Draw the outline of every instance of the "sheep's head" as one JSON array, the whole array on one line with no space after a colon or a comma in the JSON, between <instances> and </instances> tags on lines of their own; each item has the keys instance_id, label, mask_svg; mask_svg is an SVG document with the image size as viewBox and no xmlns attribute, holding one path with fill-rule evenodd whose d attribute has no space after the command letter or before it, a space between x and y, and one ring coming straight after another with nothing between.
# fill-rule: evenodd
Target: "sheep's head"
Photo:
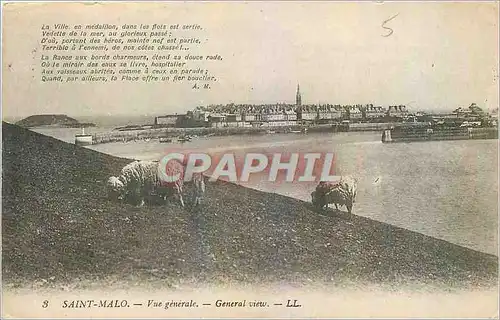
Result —
<instances>
[{"instance_id":1,"label":"sheep's head","mask_svg":"<svg viewBox=\"0 0 500 320\"><path fill-rule=\"evenodd\" d=\"M124 183L118 178L113 176L108 179L107 185L108 193L109 198L114 199L122 200L124 196L125 192L125 188Z\"/></svg>"},{"instance_id":2,"label":"sheep's head","mask_svg":"<svg viewBox=\"0 0 500 320\"><path fill-rule=\"evenodd\" d=\"M313 205L317 208L321 208L324 204L324 200L321 193L317 191L313 191L311 194L312 201L311 201Z\"/></svg>"},{"instance_id":3,"label":"sheep's head","mask_svg":"<svg viewBox=\"0 0 500 320\"><path fill-rule=\"evenodd\" d=\"M317 205L318 199L317 195L317 191L313 191L311 194L312 201L310 201L314 204L312 205Z\"/></svg>"}]
</instances>

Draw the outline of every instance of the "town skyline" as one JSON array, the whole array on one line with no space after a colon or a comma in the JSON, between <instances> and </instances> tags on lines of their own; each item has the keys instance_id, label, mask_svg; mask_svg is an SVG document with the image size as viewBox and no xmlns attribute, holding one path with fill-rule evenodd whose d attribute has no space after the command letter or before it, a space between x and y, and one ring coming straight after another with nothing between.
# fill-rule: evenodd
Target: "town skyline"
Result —
<instances>
[{"instance_id":1,"label":"town skyline","mask_svg":"<svg viewBox=\"0 0 500 320\"><path fill-rule=\"evenodd\" d=\"M115 117L132 118L145 118L149 119L152 117L161 116L171 114L185 114L199 107L203 107L207 108L211 106L226 106L230 105L241 106L245 105L256 106L269 106L280 105L295 106L295 103L287 101L283 101L281 102L257 103L253 104L249 103L237 103L233 102L223 103L215 103L208 105L199 105L192 108L170 109L168 110L172 112L145 112L123 113L89 113L85 114L62 112L50 112L14 115L2 115L3 121L12 122L17 121L32 115L55 114L62 114L77 118L86 119L93 119L101 117L107 117L111 118ZM346 107L347 106L355 106L359 105L364 106L372 104L375 107L381 107L386 109L390 106L405 106L410 114L422 113L431 114L437 114L450 113L459 108L467 108L475 102L459 106L450 106L449 108L431 109L421 109L417 107L406 104L397 104L381 105L373 103L360 103L342 104L325 102L323 103L303 103L302 106L312 106L325 105ZM488 109L478 103L478 106L486 112L490 113L498 110L498 107Z\"/></svg>"},{"instance_id":2,"label":"town skyline","mask_svg":"<svg viewBox=\"0 0 500 320\"><path fill-rule=\"evenodd\" d=\"M294 95L294 101L291 99L274 102L248 103L229 102L223 103L215 103L203 105L199 105L189 108L181 108L176 111L174 110L171 114L185 114L194 110L208 108L218 106L222 107L231 106L239 107L246 106L258 107L283 106L293 107L302 106L306 107L325 106L331 106L344 108L347 107L364 107L369 106L382 108L386 111L392 107L396 107L403 106L410 114L423 113L435 114L444 113L450 113L459 108L467 108L471 105L476 104L475 102L472 102L467 105L455 106L450 106L449 108L435 109L430 109L426 110L417 108L411 106L414 101L412 101L408 104L401 104L395 103L384 105L370 102L362 103L352 103L344 104L329 102L308 103L307 98L303 104L303 96L300 87L300 83L297 83L296 91ZM76 117L90 118L103 116L114 117L146 117L167 115L164 113L158 112L156 113L133 113L111 114L107 113L97 114L72 114ZM5 121L12 120L18 120L36 114L29 114L25 115L4 117ZM487 109L478 104L477 105L486 112L498 111L498 107ZM58 114L48 112L46 114Z\"/></svg>"}]
</instances>

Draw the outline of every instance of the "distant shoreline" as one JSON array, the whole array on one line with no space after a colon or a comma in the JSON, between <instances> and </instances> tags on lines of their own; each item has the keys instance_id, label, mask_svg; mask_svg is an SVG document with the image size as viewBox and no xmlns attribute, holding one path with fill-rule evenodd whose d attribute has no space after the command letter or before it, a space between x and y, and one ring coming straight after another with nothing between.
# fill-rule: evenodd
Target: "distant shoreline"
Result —
<instances>
[{"instance_id":1,"label":"distant shoreline","mask_svg":"<svg viewBox=\"0 0 500 320\"><path fill-rule=\"evenodd\" d=\"M54 124L44 125L24 126L24 127L28 129L35 129L54 128L66 128L70 129L83 128L97 127L97 125L93 123L80 123L76 124Z\"/></svg>"},{"instance_id":2,"label":"distant shoreline","mask_svg":"<svg viewBox=\"0 0 500 320\"><path fill-rule=\"evenodd\" d=\"M327 133L356 132L381 132L399 126L411 128L424 128L431 127L431 123L421 122L384 122L380 123L371 122L367 123L353 123L302 125L284 126L240 127L191 127L187 128L171 127L155 127L150 125L144 126L132 126L122 127L122 130L113 130L109 132L103 132L94 134L92 144L97 144L117 142L124 142L155 139L166 140L165 142L173 138L179 138L183 141L185 137L194 136L221 136L244 135L285 134Z\"/></svg>"}]
</instances>

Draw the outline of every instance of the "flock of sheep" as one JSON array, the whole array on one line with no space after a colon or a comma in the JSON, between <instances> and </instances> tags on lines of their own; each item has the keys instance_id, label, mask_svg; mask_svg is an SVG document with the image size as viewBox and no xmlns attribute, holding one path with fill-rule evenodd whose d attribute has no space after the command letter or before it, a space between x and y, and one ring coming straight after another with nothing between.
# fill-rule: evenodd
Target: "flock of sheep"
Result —
<instances>
[{"instance_id":1,"label":"flock of sheep","mask_svg":"<svg viewBox=\"0 0 500 320\"><path fill-rule=\"evenodd\" d=\"M188 184L191 190L191 195L189 203L192 207L196 207L200 205L205 192L205 185L204 176L199 173L194 173L192 179L186 182L184 178L185 166L180 161L171 160L168 165L165 172L170 176L179 175L179 179L172 181L166 181L160 169L160 163L157 161L135 161L125 166L118 177L110 177L107 184L109 197L116 200L124 201L142 206L145 204L145 200L153 198L165 200L169 197L173 195L178 203L183 207L185 206L184 196L185 186ZM320 182L311 194L313 205L318 209L323 210L330 204L335 204L337 211L340 206L346 206L348 213L351 213L357 192L357 180L349 176L345 176L336 182Z\"/></svg>"},{"instance_id":2,"label":"flock of sheep","mask_svg":"<svg viewBox=\"0 0 500 320\"><path fill-rule=\"evenodd\" d=\"M118 177L113 176L109 178L107 183L108 195L111 199L123 201L141 206L144 206L146 200L165 200L173 195L181 206L185 208L184 194L186 185L191 188L190 206L199 206L205 192L205 183L203 174L195 173L189 181L184 181L185 166L180 162L172 159L165 170L167 174L173 176L179 173L179 178L173 182L162 178L159 161L135 161L122 168L121 173Z\"/></svg>"}]
</instances>

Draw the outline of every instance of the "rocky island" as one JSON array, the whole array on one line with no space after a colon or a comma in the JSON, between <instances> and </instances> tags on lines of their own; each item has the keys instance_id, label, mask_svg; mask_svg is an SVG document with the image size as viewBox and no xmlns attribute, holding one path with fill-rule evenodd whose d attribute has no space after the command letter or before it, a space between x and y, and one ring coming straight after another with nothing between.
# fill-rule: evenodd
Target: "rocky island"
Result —
<instances>
[{"instance_id":1,"label":"rocky island","mask_svg":"<svg viewBox=\"0 0 500 320\"><path fill-rule=\"evenodd\" d=\"M33 115L16 122L16 125L27 128L46 126L55 126L71 128L93 127L96 125L93 123L82 123L75 119L66 115L62 114L42 114L40 115Z\"/></svg>"}]
</instances>

